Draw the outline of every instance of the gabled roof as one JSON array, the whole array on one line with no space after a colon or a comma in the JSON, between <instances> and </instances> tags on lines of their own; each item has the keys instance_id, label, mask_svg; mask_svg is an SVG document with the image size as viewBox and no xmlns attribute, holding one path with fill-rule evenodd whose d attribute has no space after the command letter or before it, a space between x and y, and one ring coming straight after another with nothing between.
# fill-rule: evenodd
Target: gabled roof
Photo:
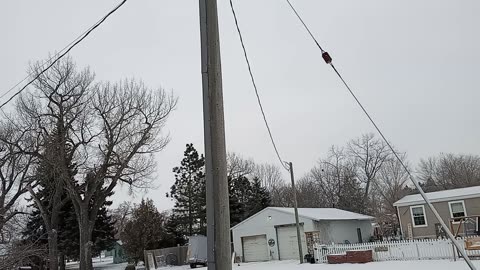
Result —
<instances>
[{"instance_id":1,"label":"gabled roof","mask_svg":"<svg viewBox=\"0 0 480 270\"><path fill-rule=\"evenodd\" d=\"M298 208L299 217L300 216L314 220L318 221L321 220L373 220L374 217L369 216L348 211L334 208ZM294 214L294 208L270 207L268 208L270 209L287 213Z\"/></svg>"},{"instance_id":2,"label":"gabled roof","mask_svg":"<svg viewBox=\"0 0 480 270\"><path fill-rule=\"evenodd\" d=\"M475 186L473 187L463 188L432 192L426 193L427 197L432 202L440 202L458 200L464 199L475 198L480 197L480 186ZM419 193L414 195L408 195L399 200L392 205L397 206L408 206L417 204L421 204L426 203Z\"/></svg>"},{"instance_id":3,"label":"gabled roof","mask_svg":"<svg viewBox=\"0 0 480 270\"><path fill-rule=\"evenodd\" d=\"M374 217L343 210L334 208L298 208L298 212L299 216L305 218L317 221L324 220L373 220ZM233 227L231 228L233 229L242 224L253 218L260 213L265 211L270 210L281 212L289 214L294 215L294 208L272 207L267 207Z\"/></svg>"}]
</instances>

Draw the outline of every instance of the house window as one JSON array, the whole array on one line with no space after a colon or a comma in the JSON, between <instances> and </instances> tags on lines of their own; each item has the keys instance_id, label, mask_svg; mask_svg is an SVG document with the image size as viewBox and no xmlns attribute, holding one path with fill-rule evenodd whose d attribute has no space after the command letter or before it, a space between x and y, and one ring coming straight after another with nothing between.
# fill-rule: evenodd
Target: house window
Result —
<instances>
[{"instance_id":1,"label":"house window","mask_svg":"<svg viewBox=\"0 0 480 270\"><path fill-rule=\"evenodd\" d=\"M466 212L465 208L464 201L456 201L452 202L449 202L449 206L451 217L452 218L464 217L466 216ZM454 222L458 222L461 220L459 219L454 219Z\"/></svg>"},{"instance_id":2,"label":"house window","mask_svg":"<svg viewBox=\"0 0 480 270\"><path fill-rule=\"evenodd\" d=\"M413 227L424 227L428 226L425 214L425 210L423 205L419 205L421 206L411 206L410 208L412 217Z\"/></svg>"}]
</instances>

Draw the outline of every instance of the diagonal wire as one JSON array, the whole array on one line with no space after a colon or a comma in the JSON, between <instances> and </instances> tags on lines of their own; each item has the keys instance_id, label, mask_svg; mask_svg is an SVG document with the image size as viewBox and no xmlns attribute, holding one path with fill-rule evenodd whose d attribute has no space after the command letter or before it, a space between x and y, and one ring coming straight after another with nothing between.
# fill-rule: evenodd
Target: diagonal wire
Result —
<instances>
[{"instance_id":1,"label":"diagonal wire","mask_svg":"<svg viewBox=\"0 0 480 270\"><path fill-rule=\"evenodd\" d=\"M49 69L57 62L67 54L77 45L81 42L94 30L98 27L111 15L115 12L122 6L126 3L127 0L124 0L108 13L93 26L83 34L81 38L77 39L73 44L69 46L67 50L66 50L53 61L44 69L39 73L31 80L19 90L6 101L0 105L0 109L2 108L28 87L28 86L36 80L44 73ZM11 90L7 91L8 92Z\"/></svg>"},{"instance_id":2,"label":"diagonal wire","mask_svg":"<svg viewBox=\"0 0 480 270\"><path fill-rule=\"evenodd\" d=\"M76 38L64 47L59 51L50 57L39 66L42 67L44 66L60 54L84 35L95 25L92 25L91 27L86 30ZM11 88L1 95L0 94L0 99L2 99L4 97L18 86L23 82L27 80L32 74L30 72L29 74L16 84L13 86ZM98 23L100 20L96 22Z\"/></svg>"},{"instance_id":3,"label":"diagonal wire","mask_svg":"<svg viewBox=\"0 0 480 270\"><path fill-rule=\"evenodd\" d=\"M330 65L336 74L341 80L351 95L375 128L383 140L392 152L395 157L401 165L408 175L410 179L413 183L421 195L440 223L442 227L446 232L452 242L457 248L464 258L466 263L473 270L477 270L473 264L469 258L465 251L457 241L451 232L448 228L436 209L434 207L429 199L418 182L414 178L410 171L401 159L381 130L374 120L367 111L340 73L332 63L332 60L330 56L326 51L324 51L317 41L315 37L311 32L299 14L295 9L289 0L286 0L289 5L310 35L313 40L317 45L322 52L322 56L326 63Z\"/></svg>"},{"instance_id":4,"label":"diagonal wire","mask_svg":"<svg viewBox=\"0 0 480 270\"><path fill-rule=\"evenodd\" d=\"M259 107L266 127L272 144L278 159L283 168L284 168L289 172L289 168L285 164L279 153L279 151L277 147L270 128L268 123L262 103L259 95L257 86L255 81L250 63L244 43L243 39L237 18L237 17L232 0L230 0L230 5L233 15L236 27L239 37L241 45L243 50L244 56L248 69L252 84L255 91L256 96Z\"/></svg>"}]
</instances>

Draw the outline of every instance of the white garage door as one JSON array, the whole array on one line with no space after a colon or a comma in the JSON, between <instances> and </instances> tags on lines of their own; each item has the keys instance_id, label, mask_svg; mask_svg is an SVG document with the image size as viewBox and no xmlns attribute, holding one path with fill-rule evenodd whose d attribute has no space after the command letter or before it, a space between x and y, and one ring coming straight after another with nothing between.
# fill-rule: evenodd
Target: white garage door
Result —
<instances>
[{"instance_id":1,"label":"white garage door","mask_svg":"<svg viewBox=\"0 0 480 270\"><path fill-rule=\"evenodd\" d=\"M277 227L278 243L279 253L281 261L282 260L299 259L297 236L296 226L288 226L286 227ZM303 226L301 226L300 230L302 241L302 246L305 254L305 245L306 247L305 236Z\"/></svg>"},{"instance_id":2,"label":"white garage door","mask_svg":"<svg viewBox=\"0 0 480 270\"><path fill-rule=\"evenodd\" d=\"M257 235L259 236L254 236L242 237L244 262L268 261L268 251L267 244L266 235Z\"/></svg>"}]
</instances>

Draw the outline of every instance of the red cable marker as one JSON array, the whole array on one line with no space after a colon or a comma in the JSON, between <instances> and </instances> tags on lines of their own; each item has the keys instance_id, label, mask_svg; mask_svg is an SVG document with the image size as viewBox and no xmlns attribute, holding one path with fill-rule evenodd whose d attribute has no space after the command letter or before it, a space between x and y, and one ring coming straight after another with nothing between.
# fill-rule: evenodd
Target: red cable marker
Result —
<instances>
[{"instance_id":1,"label":"red cable marker","mask_svg":"<svg viewBox=\"0 0 480 270\"><path fill-rule=\"evenodd\" d=\"M327 64L331 64L332 60L332 59L328 53L329 52L324 51L322 54L322 57Z\"/></svg>"}]
</instances>

